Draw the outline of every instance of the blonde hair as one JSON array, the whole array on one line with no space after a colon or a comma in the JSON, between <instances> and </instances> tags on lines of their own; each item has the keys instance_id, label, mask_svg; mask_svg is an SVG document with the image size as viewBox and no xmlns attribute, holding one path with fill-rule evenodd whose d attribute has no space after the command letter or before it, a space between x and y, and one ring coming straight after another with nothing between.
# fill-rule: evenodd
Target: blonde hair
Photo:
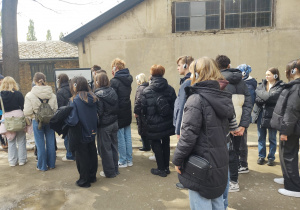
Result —
<instances>
[{"instance_id":1,"label":"blonde hair","mask_svg":"<svg viewBox=\"0 0 300 210\"><path fill-rule=\"evenodd\" d=\"M208 57L203 57L193 62L192 63L190 66L190 70L192 73L191 79L192 81L192 85L199 82L203 81L212 80L224 80L224 78L222 74L220 72L217 66L217 63L212 59ZM196 74L198 74L198 76L196 79Z\"/></svg>"},{"instance_id":2,"label":"blonde hair","mask_svg":"<svg viewBox=\"0 0 300 210\"><path fill-rule=\"evenodd\" d=\"M137 84L140 85L147 82L147 81L146 77L144 73L141 73L136 76Z\"/></svg>"},{"instance_id":3,"label":"blonde hair","mask_svg":"<svg viewBox=\"0 0 300 210\"><path fill-rule=\"evenodd\" d=\"M0 88L1 91L12 91L10 92L18 91L19 89L19 88L16 82L12 77L8 76L6 77L2 80L2 82Z\"/></svg>"},{"instance_id":4,"label":"blonde hair","mask_svg":"<svg viewBox=\"0 0 300 210\"><path fill-rule=\"evenodd\" d=\"M111 64L112 69L114 67L118 68L118 70L124 69L126 64L124 61L118 58L117 58L113 60Z\"/></svg>"},{"instance_id":5,"label":"blonde hair","mask_svg":"<svg viewBox=\"0 0 300 210\"><path fill-rule=\"evenodd\" d=\"M184 64L190 65L194 60L195 59L191 56L180 56L177 60L177 65L180 61L183 65Z\"/></svg>"}]
</instances>

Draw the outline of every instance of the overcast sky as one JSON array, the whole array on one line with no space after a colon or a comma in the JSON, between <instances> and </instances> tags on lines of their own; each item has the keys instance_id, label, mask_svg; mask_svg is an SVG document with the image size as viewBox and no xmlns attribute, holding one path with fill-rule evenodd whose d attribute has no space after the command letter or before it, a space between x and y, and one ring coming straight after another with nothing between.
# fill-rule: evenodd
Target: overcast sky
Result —
<instances>
[{"instance_id":1,"label":"overcast sky","mask_svg":"<svg viewBox=\"0 0 300 210\"><path fill-rule=\"evenodd\" d=\"M59 40L59 35L62 31L65 35L72 32L88 22L93 19L97 17L123 0L35 0L41 3L40 4L32 0L18 0L18 14L17 18L18 24L18 41L22 42L26 41L27 31L28 33L29 20L32 19L34 23L35 32L38 41L45 41L48 28L51 32L52 40Z\"/></svg>"}]
</instances>

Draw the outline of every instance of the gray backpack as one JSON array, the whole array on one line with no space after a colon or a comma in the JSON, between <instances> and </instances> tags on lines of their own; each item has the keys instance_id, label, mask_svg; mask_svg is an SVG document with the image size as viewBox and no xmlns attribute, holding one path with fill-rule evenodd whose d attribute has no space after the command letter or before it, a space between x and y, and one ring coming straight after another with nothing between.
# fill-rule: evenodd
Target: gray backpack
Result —
<instances>
[{"instance_id":1,"label":"gray backpack","mask_svg":"<svg viewBox=\"0 0 300 210\"><path fill-rule=\"evenodd\" d=\"M41 102L41 103L36 114L35 113L35 118L38 123L39 123L38 128L39 129L41 129L43 124L44 125L49 124L50 120L54 115L54 112L50 105L48 103L49 99L41 100L43 99L38 98Z\"/></svg>"}]
</instances>

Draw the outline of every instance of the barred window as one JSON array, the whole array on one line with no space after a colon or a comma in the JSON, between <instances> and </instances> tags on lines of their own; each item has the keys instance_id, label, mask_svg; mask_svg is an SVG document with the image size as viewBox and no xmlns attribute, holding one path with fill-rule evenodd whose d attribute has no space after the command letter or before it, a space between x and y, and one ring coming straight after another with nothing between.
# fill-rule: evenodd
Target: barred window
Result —
<instances>
[{"instance_id":1,"label":"barred window","mask_svg":"<svg viewBox=\"0 0 300 210\"><path fill-rule=\"evenodd\" d=\"M38 72L42 72L46 77L46 81L49 82L54 82L54 64L52 63L30 63L31 73L31 77L33 78L35 73Z\"/></svg>"}]
</instances>

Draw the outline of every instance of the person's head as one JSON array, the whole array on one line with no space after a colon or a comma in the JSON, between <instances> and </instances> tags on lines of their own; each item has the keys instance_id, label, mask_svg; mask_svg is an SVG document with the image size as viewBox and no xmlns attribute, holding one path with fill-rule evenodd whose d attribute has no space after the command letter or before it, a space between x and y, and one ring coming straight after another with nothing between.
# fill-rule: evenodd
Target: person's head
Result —
<instances>
[{"instance_id":1,"label":"person's head","mask_svg":"<svg viewBox=\"0 0 300 210\"><path fill-rule=\"evenodd\" d=\"M191 56L182 56L177 59L177 69L179 73L179 75L185 75L189 72L189 68L190 64L194 61L194 58Z\"/></svg>"},{"instance_id":2,"label":"person's head","mask_svg":"<svg viewBox=\"0 0 300 210\"><path fill-rule=\"evenodd\" d=\"M96 75L101 74L99 73L103 73L107 74L106 70L102 69L100 70L98 70L96 71Z\"/></svg>"},{"instance_id":3,"label":"person's head","mask_svg":"<svg viewBox=\"0 0 300 210\"><path fill-rule=\"evenodd\" d=\"M163 77L163 76L165 73L165 68L163 66L159 65L158 65L154 64L156 65L151 66L150 73L152 76L159 76Z\"/></svg>"},{"instance_id":4,"label":"person's head","mask_svg":"<svg viewBox=\"0 0 300 210\"><path fill-rule=\"evenodd\" d=\"M230 67L231 62L230 59L225 55L218 55L215 60L216 60L217 66L220 70L225 69L231 68Z\"/></svg>"},{"instance_id":5,"label":"person's head","mask_svg":"<svg viewBox=\"0 0 300 210\"><path fill-rule=\"evenodd\" d=\"M34 76L33 80L35 84L35 85L39 86L46 85L46 77L43 73L39 72L36 72Z\"/></svg>"},{"instance_id":6,"label":"person's head","mask_svg":"<svg viewBox=\"0 0 300 210\"><path fill-rule=\"evenodd\" d=\"M68 83L69 82L69 78L67 74L62 73L62 74L59 75L57 79L58 83L58 87L60 88L63 83Z\"/></svg>"},{"instance_id":7,"label":"person's head","mask_svg":"<svg viewBox=\"0 0 300 210\"><path fill-rule=\"evenodd\" d=\"M92 75L95 75L97 70L101 70L101 67L97 65L95 65L92 67L91 68Z\"/></svg>"},{"instance_id":8,"label":"person's head","mask_svg":"<svg viewBox=\"0 0 300 210\"><path fill-rule=\"evenodd\" d=\"M242 73L243 78L248 78L252 70L251 66L250 66L246 64L242 64L238 66L237 69L239 69Z\"/></svg>"},{"instance_id":9,"label":"person's head","mask_svg":"<svg viewBox=\"0 0 300 210\"><path fill-rule=\"evenodd\" d=\"M280 74L278 68L275 68L273 67L269 69L266 72L266 79L269 83L273 84L275 82L280 80Z\"/></svg>"},{"instance_id":10,"label":"person's head","mask_svg":"<svg viewBox=\"0 0 300 210\"><path fill-rule=\"evenodd\" d=\"M88 102L88 93L92 95L95 102L97 100L96 96L91 92L87 81L83 76L78 76L73 78L70 83L70 88L72 96L71 100L73 100L77 94L78 94L81 99L87 102Z\"/></svg>"},{"instance_id":11,"label":"person's head","mask_svg":"<svg viewBox=\"0 0 300 210\"><path fill-rule=\"evenodd\" d=\"M0 91L12 91L10 92L18 91L19 89L19 88L16 82L12 77L8 76L3 79L0 87Z\"/></svg>"},{"instance_id":12,"label":"person's head","mask_svg":"<svg viewBox=\"0 0 300 210\"><path fill-rule=\"evenodd\" d=\"M147 81L146 77L144 73L141 73L136 76L136 81L138 85L140 85L147 82Z\"/></svg>"},{"instance_id":13,"label":"person's head","mask_svg":"<svg viewBox=\"0 0 300 210\"><path fill-rule=\"evenodd\" d=\"M111 64L112 72L113 77L116 72L125 68L126 63L122 60L118 58L117 58L113 60Z\"/></svg>"},{"instance_id":14,"label":"person's head","mask_svg":"<svg viewBox=\"0 0 300 210\"><path fill-rule=\"evenodd\" d=\"M108 77L107 74L102 72L102 73L96 75L96 84L95 82L96 88L98 88L110 86L110 82Z\"/></svg>"},{"instance_id":15,"label":"person's head","mask_svg":"<svg viewBox=\"0 0 300 210\"><path fill-rule=\"evenodd\" d=\"M4 77L1 73L0 76L0 86L1 84L1 83L4 78Z\"/></svg>"},{"instance_id":16,"label":"person's head","mask_svg":"<svg viewBox=\"0 0 300 210\"><path fill-rule=\"evenodd\" d=\"M293 80L300 77L300 59L298 59L293 61L292 61L287 64L286 69L286 76L289 81Z\"/></svg>"},{"instance_id":17,"label":"person's head","mask_svg":"<svg viewBox=\"0 0 300 210\"><path fill-rule=\"evenodd\" d=\"M190 69L192 73L191 79L193 84L204 81L211 80L224 80L224 78L220 72L217 66L217 63L212 59L208 57L202 57L197 60L193 61L191 65L190 64Z\"/></svg>"}]
</instances>

